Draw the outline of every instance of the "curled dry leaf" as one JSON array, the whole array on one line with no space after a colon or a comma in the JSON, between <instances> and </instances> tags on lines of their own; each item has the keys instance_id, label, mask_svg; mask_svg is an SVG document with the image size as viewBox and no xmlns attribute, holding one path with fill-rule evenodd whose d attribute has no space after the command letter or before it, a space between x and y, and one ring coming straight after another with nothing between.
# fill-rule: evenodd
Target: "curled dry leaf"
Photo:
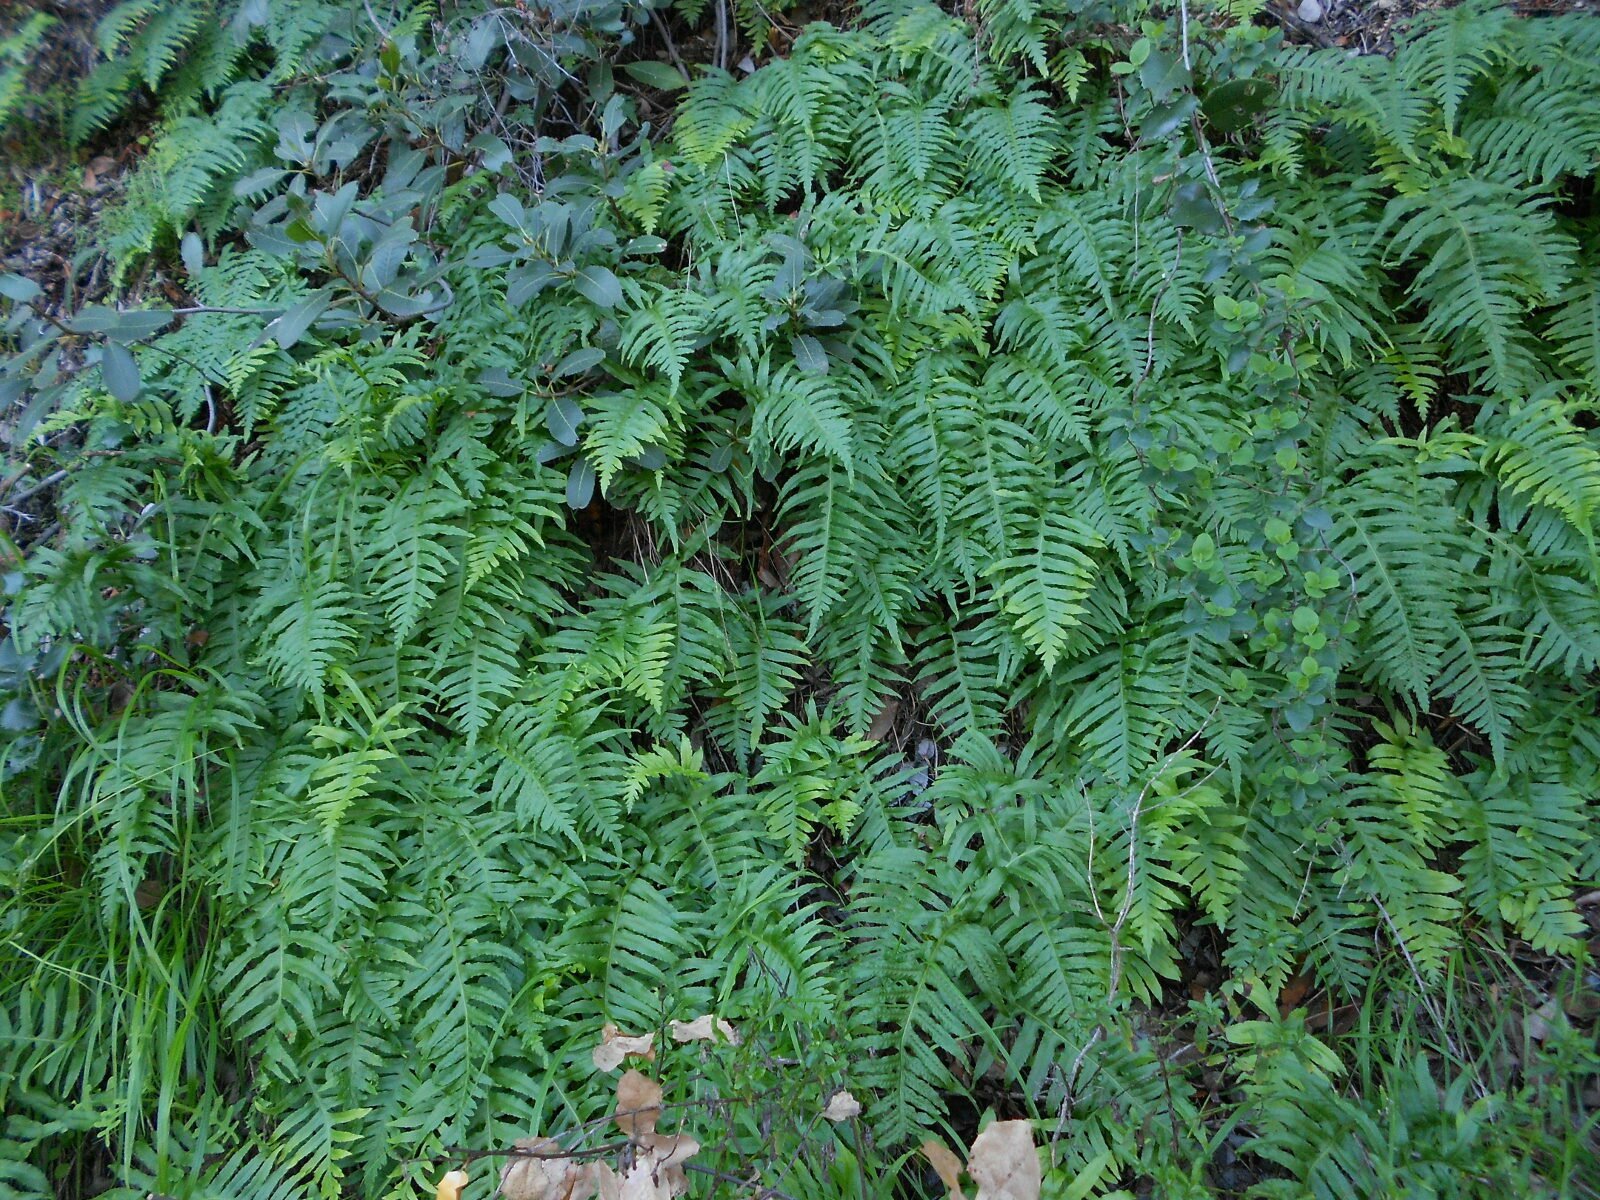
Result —
<instances>
[{"instance_id":1,"label":"curled dry leaf","mask_svg":"<svg viewBox=\"0 0 1600 1200\"><path fill-rule=\"evenodd\" d=\"M658 1177L652 1170L650 1164L642 1161L635 1164L622 1179L618 1200L672 1200L672 1194L665 1180Z\"/></svg>"},{"instance_id":2,"label":"curled dry leaf","mask_svg":"<svg viewBox=\"0 0 1600 1200\"><path fill-rule=\"evenodd\" d=\"M435 1200L459 1200L461 1190L469 1181L468 1173L463 1170L457 1169L448 1172L440 1179L436 1187L436 1195Z\"/></svg>"},{"instance_id":3,"label":"curled dry leaf","mask_svg":"<svg viewBox=\"0 0 1600 1200\"><path fill-rule=\"evenodd\" d=\"M863 1111L860 1104L849 1090L840 1090L832 1095L822 1113L823 1117L832 1122L841 1122L857 1116Z\"/></svg>"},{"instance_id":4,"label":"curled dry leaf","mask_svg":"<svg viewBox=\"0 0 1600 1200\"><path fill-rule=\"evenodd\" d=\"M561 1154L562 1148L554 1139L546 1138L519 1139L514 1143L517 1149L553 1157L520 1156L509 1159L500 1175L500 1194L507 1200L588 1200L596 1194L598 1184L593 1164L585 1164Z\"/></svg>"},{"instance_id":5,"label":"curled dry leaf","mask_svg":"<svg viewBox=\"0 0 1600 1200\"><path fill-rule=\"evenodd\" d=\"M625 1035L613 1024L607 1023L602 1028L601 1041L594 1049L592 1059L596 1069L604 1071L615 1070L629 1055L636 1055L652 1061L656 1058L653 1047L654 1033L635 1036Z\"/></svg>"},{"instance_id":6,"label":"curled dry leaf","mask_svg":"<svg viewBox=\"0 0 1600 1200\"><path fill-rule=\"evenodd\" d=\"M947 1190L949 1200L965 1200L960 1183L962 1167L960 1158L940 1142L930 1139L923 1142L920 1148L922 1154L927 1158Z\"/></svg>"},{"instance_id":7,"label":"curled dry leaf","mask_svg":"<svg viewBox=\"0 0 1600 1200\"><path fill-rule=\"evenodd\" d=\"M685 1134L650 1133L641 1136L639 1140L645 1156L658 1168L669 1168L679 1166L701 1150L701 1145L697 1140Z\"/></svg>"},{"instance_id":8,"label":"curled dry leaf","mask_svg":"<svg viewBox=\"0 0 1600 1200\"><path fill-rule=\"evenodd\" d=\"M977 1200L1041 1200L1042 1172L1034 1143L1031 1123L1025 1120L994 1122L974 1139L967 1167L968 1173L978 1186Z\"/></svg>"},{"instance_id":9,"label":"curled dry leaf","mask_svg":"<svg viewBox=\"0 0 1600 1200\"><path fill-rule=\"evenodd\" d=\"M735 1027L727 1021L717 1018L711 1014L706 1014L687 1022L672 1021L669 1026L675 1042L684 1043L692 1041L713 1041L722 1040L736 1046L740 1043L740 1037Z\"/></svg>"},{"instance_id":10,"label":"curled dry leaf","mask_svg":"<svg viewBox=\"0 0 1600 1200\"><path fill-rule=\"evenodd\" d=\"M617 1090L617 1107L615 1121L625 1134L637 1141L642 1141L645 1136L654 1134L656 1123L661 1114L662 1089L659 1084L636 1070L629 1069L619 1080Z\"/></svg>"},{"instance_id":11,"label":"curled dry leaf","mask_svg":"<svg viewBox=\"0 0 1600 1200\"><path fill-rule=\"evenodd\" d=\"M866 735L867 739L873 741L883 741L893 729L900 706L899 700L891 697L872 720Z\"/></svg>"},{"instance_id":12,"label":"curled dry leaf","mask_svg":"<svg viewBox=\"0 0 1600 1200\"><path fill-rule=\"evenodd\" d=\"M596 1186L602 1200L670 1200L687 1192L687 1179L682 1165L701 1149L700 1143L686 1134L657 1132L656 1124L662 1114L662 1090L659 1084L636 1070L629 1070L618 1081L616 1123L636 1145L635 1164L625 1177L619 1177L613 1172L595 1172Z\"/></svg>"},{"instance_id":13,"label":"curled dry leaf","mask_svg":"<svg viewBox=\"0 0 1600 1200\"><path fill-rule=\"evenodd\" d=\"M682 1165L702 1148L699 1142L684 1134L666 1134L654 1133L646 1135L640 1139L644 1153L639 1161L648 1163L668 1196L675 1197L682 1195L688 1191L687 1177Z\"/></svg>"}]
</instances>

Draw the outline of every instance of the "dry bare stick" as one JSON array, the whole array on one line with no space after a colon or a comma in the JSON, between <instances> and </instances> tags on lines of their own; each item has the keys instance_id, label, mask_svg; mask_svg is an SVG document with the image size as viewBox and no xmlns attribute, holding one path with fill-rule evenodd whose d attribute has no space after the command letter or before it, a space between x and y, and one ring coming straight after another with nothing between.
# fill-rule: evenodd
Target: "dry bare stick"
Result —
<instances>
[{"instance_id":1,"label":"dry bare stick","mask_svg":"<svg viewBox=\"0 0 1600 1200\"><path fill-rule=\"evenodd\" d=\"M581 1136L610 1124L618 1117L636 1116L648 1112L662 1114L692 1109L704 1109L737 1104L754 1104L774 1101L778 1093L774 1090L756 1094L658 1103L641 1108L615 1110L572 1127L552 1136L552 1140ZM625 1149L632 1141L622 1141L584 1149L576 1148L553 1151L532 1151L520 1148L500 1148L444 1147L434 1153L418 1155L403 1160L406 1164L435 1162L440 1160L457 1159L469 1162L477 1159L496 1157L516 1157L546 1159L592 1157Z\"/></svg>"},{"instance_id":2,"label":"dry bare stick","mask_svg":"<svg viewBox=\"0 0 1600 1200\"><path fill-rule=\"evenodd\" d=\"M753 1180L707 1166L690 1162L684 1162L678 1165L687 1172L705 1175L719 1182L729 1183L737 1187L752 1189L755 1200L798 1200L791 1195L776 1188L765 1186Z\"/></svg>"},{"instance_id":3,"label":"dry bare stick","mask_svg":"<svg viewBox=\"0 0 1600 1200\"><path fill-rule=\"evenodd\" d=\"M666 49L673 64L686 81L692 81L692 76L680 55L665 23L655 8L649 8L649 13L652 21L663 40Z\"/></svg>"},{"instance_id":4,"label":"dry bare stick","mask_svg":"<svg viewBox=\"0 0 1600 1200\"><path fill-rule=\"evenodd\" d=\"M16 494L4 497L4 503L9 506L18 505L66 479L69 472L65 469L60 469L44 477L36 483Z\"/></svg>"},{"instance_id":5,"label":"dry bare stick","mask_svg":"<svg viewBox=\"0 0 1600 1200\"><path fill-rule=\"evenodd\" d=\"M728 0L717 0L716 15L716 36L715 61L718 69L726 71L731 54Z\"/></svg>"}]
</instances>

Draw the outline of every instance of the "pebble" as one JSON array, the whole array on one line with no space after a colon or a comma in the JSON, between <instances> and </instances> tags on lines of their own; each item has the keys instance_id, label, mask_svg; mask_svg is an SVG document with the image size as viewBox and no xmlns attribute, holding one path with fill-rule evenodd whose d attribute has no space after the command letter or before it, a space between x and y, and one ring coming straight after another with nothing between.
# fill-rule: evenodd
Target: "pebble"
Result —
<instances>
[{"instance_id":1,"label":"pebble","mask_svg":"<svg viewBox=\"0 0 1600 1200\"><path fill-rule=\"evenodd\" d=\"M1298 10L1299 19L1308 24L1318 23L1324 15L1323 5L1317 0L1301 0Z\"/></svg>"}]
</instances>

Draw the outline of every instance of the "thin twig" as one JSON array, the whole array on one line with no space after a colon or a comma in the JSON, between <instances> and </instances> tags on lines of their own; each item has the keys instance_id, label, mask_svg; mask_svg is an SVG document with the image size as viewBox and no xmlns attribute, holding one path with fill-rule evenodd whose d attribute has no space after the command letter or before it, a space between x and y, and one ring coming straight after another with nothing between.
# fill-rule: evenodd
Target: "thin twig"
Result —
<instances>
[{"instance_id":1,"label":"thin twig","mask_svg":"<svg viewBox=\"0 0 1600 1200\"><path fill-rule=\"evenodd\" d=\"M743 1103L752 1104L773 1099L773 1093L759 1093L751 1095L722 1097L712 1101L702 1099L659 1103L640 1108L614 1110L551 1136L553 1141L563 1137L579 1137L595 1129L609 1124L618 1118L651 1113L655 1114L692 1109L702 1109L719 1104ZM496 1157L566 1158L616 1152L624 1148L632 1142L620 1142L580 1151L576 1149L553 1152L533 1151L517 1148L486 1149L467 1147L445 1147L433 1153L414 1156L404 1161L410 1163L432 1162L459 1158L467 1162L477 1158Z\"/></svg>"},{"instance_id":2,"label":"thin twig","mask_svg":"<svg viewBox=\"0 0 1600 1200\"><path fill-rule=\"evenodd\" d=\"M727 0L717 0L716 17L716 63L719 69L727 71L730 54L729 39L729 21Z\"/></svg>"},{"instance_id":3,"label":"thin twig","mask_svg":"<svg viewBox=\"0 0 1600 1200\"><path fill-rule=\"evenodd\" d=\"M666 49L673 64L686 81L692 78L689 71L677 49L666 24L654 8L650 8L649 12L652 21L663 40Z\"/></svg>"},{"instance_id":4,"label":"thin twig","mask_svg":"<svg viewBox=\"0 0 1600 1200\"><path fill-rule=\"evenodd\" d=\"M35 484L12 496L5 497L4 503L9 506L15 506L52 487L66 478L68 474L68 469L60 469L45 477Z\"/></svg>"},{"instance_id":5,"label":"thin twig","mask_svg":"<svg viewBox=\"0 0 1600 1200\"><path fill-rule=\"evenodd\" d=\"M406 1160L407 1163L420 1163L446 1160L467 1163L486 1158L501 1157L552 1160L599 1157L620 1152L634 1143L627 1140L595 1147L548 1150L533 1150L517 1147L484 1149L480 1148L450 1147L433 1154L416 1156Z\"/></svg>"},{"instance_id":6,"label":"thin twig","mask_svg":"<svg viewBox=\"0 0 1600 1200\"><path fill-rule=\"evenodd\" d=\"M797 1198L776 1188L759 1184L752 1180L707 1166L690 1162L679 1164L684 1171L704 1175L720 1182L729 1183L742 1188L753 1188L756 1200L797 1200Z\"/></svg>"},{"instance_id":7,"label":"thin twig","mask_svg":"<svg viewBox=\"0 0 1600 1200\"><path fill-rule=\"evenodd\" d=\"M378 19L371 5L370 0L363 0L363 5L369 20L385 41L390 39L390 31Z\"/></svg>"}]
</instances>

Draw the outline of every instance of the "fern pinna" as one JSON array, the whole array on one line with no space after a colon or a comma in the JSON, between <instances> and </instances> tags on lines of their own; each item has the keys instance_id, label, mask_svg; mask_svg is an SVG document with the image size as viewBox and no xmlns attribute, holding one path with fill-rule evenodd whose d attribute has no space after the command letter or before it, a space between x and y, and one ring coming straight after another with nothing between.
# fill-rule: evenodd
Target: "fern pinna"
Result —
<instances>
[{"instance_id":1,"label":"fern pinna","mask_svg":"<svg viewBox=\"0 0 1600 1200\"><path fill-rule=\"evenodd\" d=\"M50 521L7 576L4 969L0 1195L77 1187L186 1196L421 1195L450 1154L603 1118L611 1098L588 1059L603 1022L637 1033L714 1011L748 1032L748 1070L795 1063L813 1101L844 1085L865 1104L855 1143L732 1101L739 1078L673 1058L719 1104L728 1170L763 1153L797 1196L861 1195L837 1154L892 1156L939 1128L963 1138L979 1104L1037 1121L1052 1195L1572 1194L1592 1172L1581 1038L1541 1037L1520 1072L1457 1005L1489 963L1566 961L1591 937L1600 663L1597 227L1600 23L1580 15L1528 20L1476 3L1418 21L1390 59L1289 47L1245 5L1182 11L997 0L956 16L924 0L870 0L849 29L817 22L750 72L696 69L663 133L661 99L611 75L537 74L529 29L489 7L320 6L316 30L290 39L291 4L239 5L118 6L84 122L108 120L125 88L188 69L159 47L233 45L219 77L184 85L107 236L124 262L177 248L190 303L155 336L68 325L98 371L45 379L25 280L6 282L18 350L6 376L40 395L26 470L62 472ZM418 96L485 70L513 90Z\"/></svg>"}]
</instances>

